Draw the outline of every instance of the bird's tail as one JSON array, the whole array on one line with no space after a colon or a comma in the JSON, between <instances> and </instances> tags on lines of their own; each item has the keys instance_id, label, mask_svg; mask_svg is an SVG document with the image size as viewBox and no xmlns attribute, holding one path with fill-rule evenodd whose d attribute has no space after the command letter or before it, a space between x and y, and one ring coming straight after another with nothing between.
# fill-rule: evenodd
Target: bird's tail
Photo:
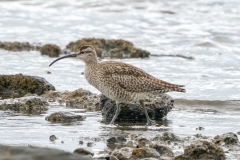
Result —
<instances>
[{"instance_id":1,"label":"bird's tail","mask_svg":"<svg viewBox=\"0 0 240 160\"><path fill-rule=\"evenodd\" d=\"M182 92L186 92L187 91L183 88L181 87L186 87L184 85L180 85L168 83L163 81L162 84L165 88L167 88L168 93L170 91Z\"/></svg>"},{"instance_id":2,"label":"bird's tail","mask_svg":"<svg viewBox=\"0 0 240 160\"><path fill-rule=\"evenodd\" d=\"M186 86L183 85L175 85L177 86L170 89L172 91L181 92L185 92L187 91L183 88L181 88Z\"/></svg>"}]
</instances>

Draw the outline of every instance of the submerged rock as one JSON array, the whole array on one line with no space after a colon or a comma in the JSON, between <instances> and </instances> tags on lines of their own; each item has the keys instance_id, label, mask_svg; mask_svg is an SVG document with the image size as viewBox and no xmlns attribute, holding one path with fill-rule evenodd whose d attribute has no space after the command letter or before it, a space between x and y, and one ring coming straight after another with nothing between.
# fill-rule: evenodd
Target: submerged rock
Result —
<instances>
[{"instance_id":1,"label":"submerged rock","mask_svg":"<svg viewBox=\"0 0 240 160\"><path fill-rule=\"evenodd\" d=\"M26 95L27 93L40 95L45 93L47 91L51 90L55 90L54 86L48 82L43 78L35 76L28 76L20 74L15 74L17 75L0 75L0 97L6 98L19 97Z\"/></svg>"},{"instance_id":2,"label":"submerged rock","mask_svg":"<svg viewBox=\"0 0 240 160\"><path fill-rule=\"evenodd\" d=\"M31 45L30 43L26 42L0 42L0 48L3 49L11 51L26 51L35 50L39 50L40 48L40 46L36 45Z\"/></svg>"},{"instance_id":3,"label":"submerged rock","mask_svg":"<svg viewBox=\"0 0 240 160\"><path fill-rule=\"evenodd\" d=\"M8 109L16 111L20 111L24 113L33 114L40 113L47 110L49 105L47 101L44 98L36 96L27 96L29 97L24 97L20 98L10 99L0 100L0 109L2 110L6 110Z\"/></svg>"},{"instance_id":4,"label":"submerged rock","mask_svg":"<svg viewBox=\"0 0 240 160\"><path fill-rule=\"evenodd\" d=\"M125 148L122 148L119 150L113 152L112 155L113 156L119 159L120 160L126 160L131 158L132 154L133 148L127 147L123 147Z\"/></svg>"},{"instance_id":5,"label":"submerged rock","mask_svg":"<svg viewBox=\"0 0 240 160\"><path fill-rule=\"evenodd\" d=\"M199 47L212 48L217 46L210 42L204 42L202 43L196 44L195 46Z\"/></svg>"},{"instance_id":6,"label":"submerged rock","mask_svg":"<svg viewBox=\"0 0 240 160\"><path fill-rule=\"evenodd\" d=\"M72 152L80 155L84 155L82 156L86 155L85 156L89 155L93 156L94 155L93 151L88 148L78 148L76 149Z\"/></svg>"},{"instance_id":7,"label":"submerged rock","mask_svg":"<svg viewBox=\"0 0 240 160\"><path fill-rule=\"evenodd\" d=\"M174 154L170 148L164 145L160 144L151 144L149 147L156 149L158 153L162 156L169 157L174 157Z\"/></svg>"},{"instance_id":8,"label":"submerged rock","mask_svg":"<svg viewBox=\"0 0 240 160\"><path fill-rule=\"evenodd\" d=\"M10 146L0 145L0 159L3 160L3 159L6 160L92 160L94 159L88 156L85 156L72 153L66 152L60 150L49 148L32 147L26 146Z\"/></svg>"},{"instance_id":9,"label":"submerged rock","mask_svg":"<svg viewBox=\"0 0 240 160\"><path fill-rule=\"evenodd\" d=\"M50 103L53 102L59 103L61 105L65 103L67 108L74 108L83 109L89 111L99 111L99 96L96 94L90 92L90 91L80 88L76 90L71 92L67 91L64 92L50 91L47 92L43 95L42 96L47 99Z\"/></svg>"},{"instance_id":10,"label":"submerged rock","mask_svg":"<svg viewBox=\"0 0 240 160\"><path fill-rule=\"evenodd\" d=\"M224 134L215 136L213 140L215 144L224 145L232 145L237 144L239 143L238 136L235 134L231 132L227 133Z\"/></svg>"},{"instance_id":11,"label":"submerged rock","mask_svg":"<svg viewBox=\"0 0 240 160\"><path fill-rule=\"evenodd\" d=\"M58 138L54 135L51 135L49 138L50 141L54 141Z\"/></svg>"},{"instance_id":12,"label":"submerged rock","mask_svg":"<svg viewBox=\"0 0 240 160\"><path fill-rule=\"evenodd\" d=\"M112 137L107 140L107 143L111 144L118 143L125 143L126 142L126 138L121 136L122 137Z\"/></svg>"},{"instance_id":13,"label":"submerged rock","mask_svg":"<svg viewBox=\"0 0 240 160\"><path fill-rule=\"evenodd\" d=\"M48 55L50 57L58 57L60 55L61 51L60 47L54 44L46 44L40 48L40 51L42 55Z\"/></svg>"},{"instance_id":14,"label":"submerged rock","mask_svg":"<svg viewBox=\"0 0 240 160\"><path fill-rule=\"evenodd\" d=\"M80 121L84 120L85 117L80 115L77 115L73 113L69 112L56 112L46 117L45 120L49 121L53 123L69 123L73 122Z\"/></svg>"},{"instance_id":15,"label":"submerged rock","mask_svg":"<svg viewBox=\"0 0 240 160\"><path fill-rule=\"evenodd\" d=\"M123 40L109 40L93 38L84 38L80 40L75 41L77 42L72 42L67 45L66 48L70 50L75 52L83 45L91 45L95 48L98 57L106 57L119 58L123 58L127 57L128 58L143 57L147 57L151 54L150 53L146 51L141 49L135 48L131 42Z\"/></svg>"},{"instance_id":16,"label":"submerged rock","mask_svg":"<svg viewBox=\"0 0 240 160\"><path fill-rule=\"evenodd\" d=\"M136 138L137 146L139 147L143 147L149 145L151 142L147 139L144 137L141 136Z\"/></svg>"},{"instance_id":17,"label":"submerged rock","mask_svg":"<svg viewBox=\"0 0 240 160\"><path fill-rule=\"evenodd\" d=\"M66 107L73 108L87 109L89 111L94 111L99 110L99 97L95 94L91 93L90 91L84 90L80 88L72 92L65 92L61 95L62 99L66 101Z\"/></svg>"},{"instance_id":18,"label":"submerged rock","mask_svg":"<svg viewBox=\"0 0 240 160\"><path fill-rule=\"evenodd\" d=\"M145 158L151 157L156 158L160 157L160 155L155 149L148 147L143 147L141 148L137 148L133 149L132 154L132 158L136 159Z\"/></svg>"},{"instance_id":19,"label":"submerged rock","mask_svg":"<svg viewBox=\"0 0 240 160\"><path fill-rule=\"evenodd\" d=\"M163 135L159 137L161 141L179 141L180 139L180 138L171 132L165 132L162 134Z\"/></svg>"},{"instance_id":20,"label":"submerged rock","mask_svg":"<svg viewBox=\"0 0 240 160\"><path fill-rule=\"evenodd\" d=\"M125 137L119 136L117 137L112 137L107 140L107 144L108 148L113 149L115 149L117 147L118 148L122 148L125 144L127 140L126 141Z\"/></svg>"},{"instance_id":21,"label":"submerged rock","mask_svg":"<svg viewBox=\"0 0 240 160\"><path fill-rule=\"evenodd\" d=\"M204 142L199 142L199 144L192 144L184 149L184 154L176 157L175 156L174 160L196 160L194 159L201 160L224 160L226 159L224 153L223 149L215 145L214 143L206 141L202 141Z\"/></svg>"},{"instance_id":22,"label":"submerged rock","mask_svg":"<svg viewBox=\"0 0 240 160\"><path fill-rule=\"evenodd\" d=\"M173 102L174 102L172 98L166 94L165 94L158 100L154 100L150 102L145 102L145 105L147 109L150 118L156 120L158 120L164 117L170 112L173 107ZM145 115L142 108L139 104L135 104L124 103L120 104L121 110L120 114L119 115L116 120L117 121L145 121L146 119ZM102 111L103 121L111 121L115 113L117 107L116 106L116 102L103 95L101 95L100 100L100 108Z\"/></svg>"}]
</instances>

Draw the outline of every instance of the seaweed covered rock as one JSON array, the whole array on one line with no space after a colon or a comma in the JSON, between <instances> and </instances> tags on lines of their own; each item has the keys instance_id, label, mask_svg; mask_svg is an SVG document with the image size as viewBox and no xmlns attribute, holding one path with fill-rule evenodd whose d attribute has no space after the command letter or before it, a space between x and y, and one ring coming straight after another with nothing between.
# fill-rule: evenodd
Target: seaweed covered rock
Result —
<instances>
[{"instance_id":1,"label":"seaweed covered rock","mask_svg":"<svg viewBox=\"0 0 240 160\"><path fill-rule=\"evenodd\" d=\"M39 95L43 94L47 91L51 90L55 90L54 86L48 82L43 78L35 76L28 76L20 74L15 74L17 75L0 75L0 97L5 98L19 97L23 96L28 93L32 94L36 94Z\"/></svg>"},{"instance_id":2,"label":"seaweed covered rock","mask_svg":"<svg viewBox=\"0 0 240 160\"><path fill-rule=\"evenodd\" d=\"M145 102L145 106L146 106L148 113L148 114L151 119L158 120L164 117L170 112L173 107L173 102L174 102L172 98L166 94L164 94L160 99L149 101L151 102ZM140 104L120 103L121 111L116 120L117 121L146 121L146 117L143 110L140 106ZM116 102L103 95L101 95L100 100L100 108L102 111L103 121L111 121L115 113L117 107L116 106Z\"/></svg>"},{"instance_id":3,"label":"seaweed covered rock","mask_svg":"<svg viewBox=\"0 0 240 160\"><path fill-rule=\"evenodd\" d=\"M155 149L148 147L143 147L141 148L137 148L133 149L132 154L132 158L136 159L145 158L151 157L156 158L160 157L160 155Z\"/></svg>"},{"instance_id":4,"label":"seaweed covered rock","mask_svg":"<svg viewBox=\"0 0 240 160\"><path fill-rule=\"evenodd\" d=\"M224 160L226 159L224 153L223 149L215 145L214 143L206 141L202 141L204 142L200 142L197 144L192 144L184 149L184 154L176 157L175 156L174 160L196 160L194 159L201 160Z\"/></svg>"},{"instance_id":5,"label":"seaweed covered rock","mask_svg":"<svg viewBox=\"0 0 240 160\"><path fill-rule=\"evenodd\" d=\"M147 57L151 54L149 52L141 49L135 48L131 42L123 40L113 40L111 39L109 40L93 38L84 38L82 39L75 41L77 42L72 42L67 45L66 48L70 50L75 52L83 45L91 45L95 48L98 57L103 57L122 58L130 58L143 57Z\"/></svg>"},{"instance_id":6,"label":"seaweed covered rock","mask_svg":"<svg viewBox=\"0 0 240 160\"><path fill-rule=\"evenodd\" d=\"M11 51L26 51L35 50L39 50L40 48L40 46L36 45L32 45L27 42L0 42L0 48L3 49Z\"/></svg>"},{"instance_id":7,"label":"seaweed covered rock","mask_svg":"<svg viewBox=\"0 0 240 160\"><path fill-rule=\"evenodd\" d=\"M165 132L162 134L163 135L159 137L161 141L179 141L180 139L180 138L171 132Z\"/></svg>"},{"instance_id":8,"label":"seaweed covered rock","mask_svg":"<svg viewBox=\"0 0 240 160\"><path fill-rule=\"evenodd\" d=\"M0 143L0 159L3 160L3 159L6 160L92 160L94 159L88 156L79 155L74 153L71 153L55 149L49 148L45 148L26 146L9 146L1 145Z\"/></svg>"},{"instance_id":9,"label":"seaweed covered rock","mask_svg":"<svg viewBox=\"0 0 240 160\"><path fill-rule=\"evenodd\" d=\"M31 114L39 114L43 111L45 111L47 110L49 105L47 101L44 98L36 96L27 96L29 97L24 97L20 98L10 99L0 100L0 109L3 110L8 110L8 109L16 111L20 111L24 113Z\"/></svg>"},{"instance_id":10,"label":"seaweed covered rock","mask_svg":"<svg viewBox=\"0 0 240 160\"><path fill-rule=\"evenodd\" d=\"M121 148L125 145L126 141L127 141L125 137L121 136L117 136L119 137L112 137L108 139L107 140L107 144L108 148L114 149L117 148Z\"/></svg>"},{"instance_id":11,"label":"seaweed covered rock","mask_svg":"<svg viewBox=\"0 0 240 160\"><path fill-rule=\"evenodd\" d=\"M60 55L61 51L60 47L54 44L46 44L40 48L40 51L42 55L48 55L50 57L58 57Z\"/></svg>"},{"instance_id":12,"label":"seaweed covered rock","mask_svg":"<svg viewBox=\"0 0 240 160\"><path fill-rule=\"evenodd\" d=\"M114 151L112 154L112 156L113 156L120 160L126 160L131 158L132 154L133 148L128 147L124 147L119 150Z\"/></svg>"},{"instance_id":13,"label":"seaweed covered rock","mask_svg":"<svg viewBox=\"0 0 240 160\"><path fill-rule=\"evenodd\" d=\"M45 120L49 121L53 123L68 123L80 121L84 120L85 118L84 116L73 114L75 113L67 112L57 112L53 113L45 118Z\"/></svg>"},{"instance_id":14,"label":"seaweed covered rock","mask_svg":"<svg viewBox=\"0 0 240 160\"><path fill-rule=\"evenodd\" d=\"M88 148L78 148L74 150L73 153L74 153L85 156L91 155L92 157L94 155L93 151Z\"/></svg>"},{"instance_id":15,"label":"seaweed covered rock","mask_svg":"<svg viewBox=\"0 0 240 160\"><path fill-rule=\"evenodd\" d=\"M174 157L174 154L170 148L164 145L160 144L151 144L149 147L156 149L158 153L162 156L169 157Z\"/></svg>"},{"instance_id":16,"label":"seaweed covered rock","mask_svg":"<svg viewBox=\"0 0 240 160\"><path fill-rule=\"evenodd\" d=\"M65 103L67 108L72 108L85 109L89 111L99 111L99 96L96 94L90 92L90 91L79 88L79 89L72 91L59 92L57 91L49 91L42 95L44 98L48 99L49 102L53 102L58 103L61 105Z\"/></svg>"},{"instance_id":17,"label":"seaweed covered rock","mask_svg":"<svg viewBox=\"0 0 240 160\"><path fill-rule=\"evenodd\" d=\"M214 141L215 144L224 145L232 145L237 144L239 143L238 136L235 134L231 132L227 133L220 135L215 136L213 141Z\"/></svg>"},{"instance_id":18,"label":"seaweed covered rock","mask_svg":"<svg viewBox=\"0 0 240 160\"><path fill-rule=\"evenodd\" d=\"M66 101L66 107L73 108L87 109L87 110L91 111L95 110L99 110L99 97L95 94L91 93L90 91L86 90L80 88L74 91L70 92L64 92L61 97L62 97L62 99Z\"/></svg>"}]
</instances>

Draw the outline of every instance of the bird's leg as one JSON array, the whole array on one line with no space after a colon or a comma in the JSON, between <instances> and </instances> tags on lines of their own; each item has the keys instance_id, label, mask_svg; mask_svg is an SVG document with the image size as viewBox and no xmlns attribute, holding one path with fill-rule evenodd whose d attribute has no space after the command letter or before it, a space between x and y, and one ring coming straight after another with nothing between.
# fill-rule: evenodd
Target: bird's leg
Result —
<instances>
[{"instance_id":1,"label":"bird's leg","mask_svg":"<svg viewBox=\"0 0 240 160\"><path fill-rule=\"evenodd\" d=\"M141 106L143 107L145 115L146 115L147 121L147 125L155 124L155 121L150 119L146 108L143 101L141 100L139 101Z\"/></svg>"},{"instance_id":2,"label":"bird's leg","mask_svg":"<svg viewBox=\"0 0 240 160\"><path fill-rule=\"evenodd\" d=\"M110 124L114 124L115 119L116 119L119 114L121 110L121 109L118 102L116 102L117 109L116 110L115 114L110 123Z\"/></svg>"}]
</instances>

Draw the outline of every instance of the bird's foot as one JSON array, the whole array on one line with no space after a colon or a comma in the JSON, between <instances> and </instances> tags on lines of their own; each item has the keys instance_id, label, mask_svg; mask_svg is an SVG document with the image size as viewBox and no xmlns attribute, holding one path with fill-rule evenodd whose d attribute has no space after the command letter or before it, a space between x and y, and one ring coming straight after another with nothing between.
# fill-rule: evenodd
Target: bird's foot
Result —
<instances>
[{"instance_id":1,"label":"bird's foot","mask_svg":"<svg viewBox=\"0 0 240 160\"><path fill-rule=\"evenodd\" d=\"M157 123L153 120L148 120L146 126L156 125L155 124Z\"/></svg>"},{"instance_id":2,"label":"bird's foot","mask_svg":"<svg viewBox=\"0 0 240 160\"><path fill-rule=\"evenodd\" d=\"M117 126L119 125L113 122L115 121L112 121L108 124L111 126Z\"/></svg>"}]
</instances>

